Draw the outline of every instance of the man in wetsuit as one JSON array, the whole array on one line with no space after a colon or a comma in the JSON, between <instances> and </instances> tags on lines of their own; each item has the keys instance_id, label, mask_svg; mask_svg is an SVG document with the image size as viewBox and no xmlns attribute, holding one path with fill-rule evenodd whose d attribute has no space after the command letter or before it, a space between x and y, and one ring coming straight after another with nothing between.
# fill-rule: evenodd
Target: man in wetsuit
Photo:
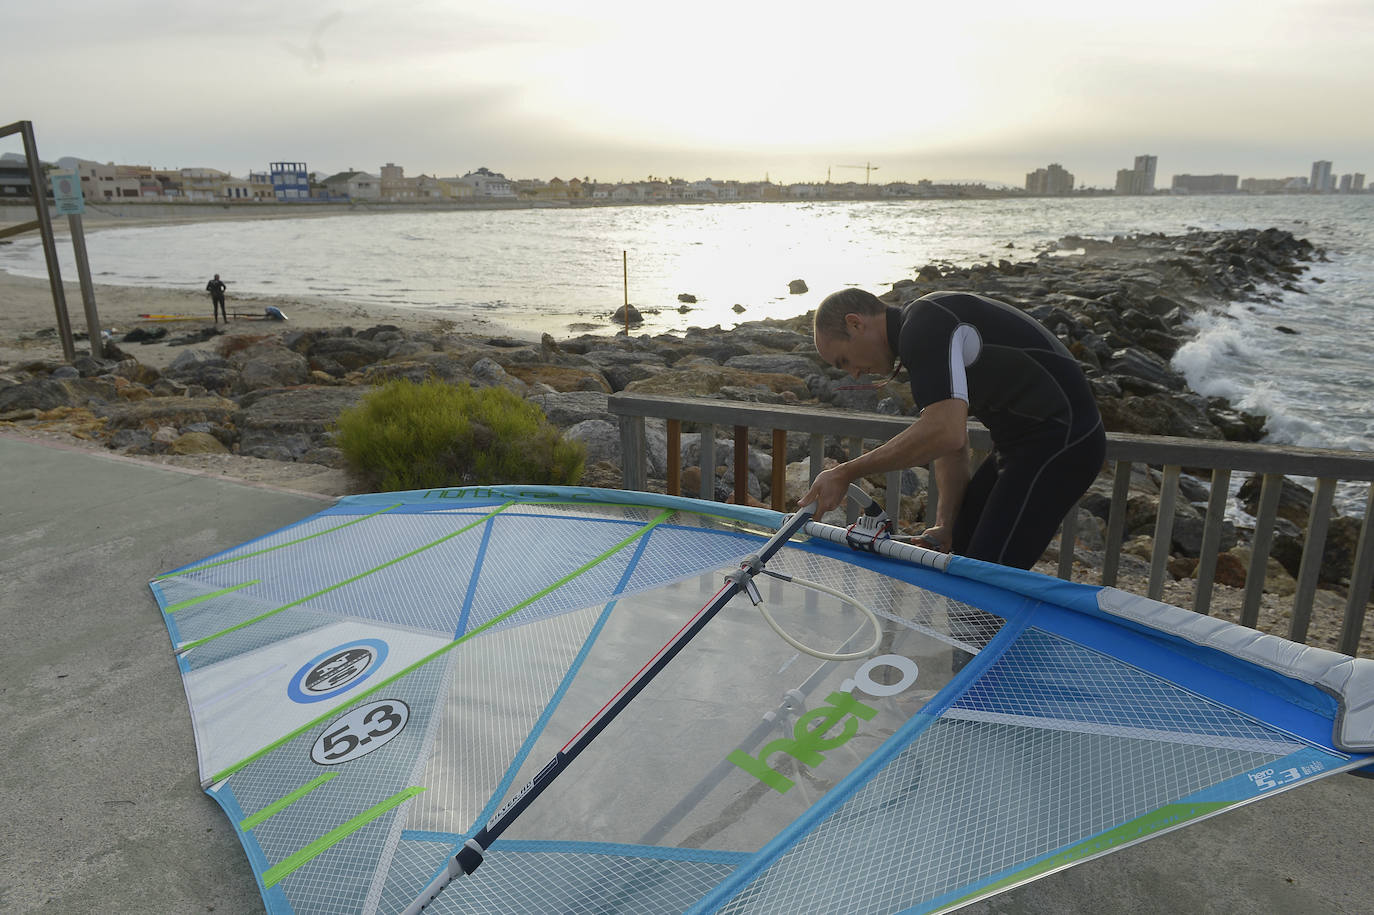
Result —
<instances>
[{"instance_id":1,"label":"man in wetsuit","mask_svg":"<svg viewBox=\"0 0 1374 915\"><path fill-rule=\"evenodd\" d=\"M1025 569L1039 560L1064 517L1100 471L1105 457L1105 431L1090 388L1076 361L1057 338L1028 315L1005 303L970 293L936 292L897 308L860 289L848 289L828 296L816 311L813 336L822 359L857 378L865 374L892 375L905 366L920 416L906 429L881 446L818 475L801 503L817 500L817 517L841 504L849 483L868 475L933 463L939 494L936 520L921 537L936 549ZM966 424L970 414L980 420L990 432L994 450L970 478Z\"/></svg>"},{"instance_id":2,"label":"man in wetsuit","mask_svg":"<svg viewBox=\"0 0 1374 915\"><path fill-rule=\"evenodd\" d=\"M225 298L226 285L220 278L219 274L215 274L206 287L212 298L212 309L216 324L222 312L226 325L228 320Z\"/></svg>"}]
</instances>

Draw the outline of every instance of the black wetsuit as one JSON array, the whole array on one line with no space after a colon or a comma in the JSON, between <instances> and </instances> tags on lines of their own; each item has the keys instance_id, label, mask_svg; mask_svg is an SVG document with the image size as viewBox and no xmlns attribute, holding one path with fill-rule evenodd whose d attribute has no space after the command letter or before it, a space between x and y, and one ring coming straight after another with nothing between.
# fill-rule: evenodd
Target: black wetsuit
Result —
<instances>
[{"instance_id":1,"label":"black wetsuit","mask_svg":"<svg viewBox=\"0 0 1374 915\"><path fill-rule=\"evenodd\" d=\"M990 432L995 449L973 474L953 527L953 553L1026 569L1040 558L1068 511L1100 472L1105 456L1105 432L1092 392L1078 364L1061 342L1037 321L1012 306L979 295L937 291L898 308L889 306L887 317L888 338L910 376L914 400L920 409L952 397L967 401L970 414L982 422Z\"/></svg>"},{"instance_id":2,"label":"black wetsuit","mask_svg":"<svg viewBox=\"0 0 1374 915\"><path fill-rule=\"evenodd\" d=\"M218 278L214 278L207 283L206 290L211 293L214 319L217 322L222 312L227 324L228 320L225 297L226 284Z\"/></svg>"}]
</instances>

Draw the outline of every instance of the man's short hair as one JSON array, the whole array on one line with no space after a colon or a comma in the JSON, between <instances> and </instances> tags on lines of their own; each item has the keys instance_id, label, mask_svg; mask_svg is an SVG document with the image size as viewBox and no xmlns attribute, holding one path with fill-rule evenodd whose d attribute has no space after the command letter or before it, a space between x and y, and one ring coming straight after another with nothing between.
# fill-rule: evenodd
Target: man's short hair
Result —
<instances>
[{"instance_id":1,"label":"man's short hair","mask_svg":"<svg viewBox=\"0 0 1374 915\"><path fill-rule=\"evenodd\" d=\"M844 319L847 314L853 313L872 317L886 312L886 305L873 294L859 288L849 288L831 294L822 301L816 310L813 321L813 336L818 337L823 336L833 339L847 340L850 335Z\"/></svg>"}]
</instances>

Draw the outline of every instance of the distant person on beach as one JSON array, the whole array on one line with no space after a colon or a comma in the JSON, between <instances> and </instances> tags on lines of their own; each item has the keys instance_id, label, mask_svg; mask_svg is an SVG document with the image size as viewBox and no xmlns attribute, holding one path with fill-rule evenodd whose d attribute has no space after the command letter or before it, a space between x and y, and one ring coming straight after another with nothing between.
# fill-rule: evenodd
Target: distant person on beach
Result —
<instances>
[{"instance_id":1,"label":"distant person on beach","mask_svg":"<svg viewBox=\"0 0 1374 915\"><path fill-rule=\"evenodd\" d=\"M206 288L212 298L212 307L215 323L218 323L221 312L227 325L228 319L225 297L226 284L220 278L219 274L215 274L213 278L207 284Z\"/></svg>"},{"instance_id":2,"label":"distant person on beach","mask_svg":"<svg viewBox=\"0 0 1374 915\"><path fill-rule=\"evenodd\" d=\"M905 367L919 415L911 425L877 448L819 474L799 504L817 500L816 517L842 504L849 484L865 476L933 463L938 493L937 518L917 540L930 548L1010 566L1028 569L1040 558L1067 513L1096 477L1105 459L1105 431L1090 387L1075 359L1051 332L1017 308L983 296L958 292L932 292L901 307L889 306L867 291L851 288L827 296L814 315L814 340L822 359L857 379L866 373L891 377ZM990 432L994 449L971 476L966 425L970 414L980 420Z\"/></svg>"}]
</instances>

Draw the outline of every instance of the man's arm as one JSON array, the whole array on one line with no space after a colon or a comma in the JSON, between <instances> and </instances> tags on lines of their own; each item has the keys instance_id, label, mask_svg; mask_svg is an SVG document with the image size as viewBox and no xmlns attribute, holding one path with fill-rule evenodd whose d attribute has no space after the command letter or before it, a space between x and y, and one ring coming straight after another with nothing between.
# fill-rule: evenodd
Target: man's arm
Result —
<instances>
[{"instance_id":1,"label":"man's arm","mask_svg":"<svg viewBox=\"0 0 1374 915\"><path fill-rule=\"evenodd\" d=\"M849 483L865 476L927 464L955 452L963 452L967 442L968 405L962 400L952 398L929 405L912 424L885 443L858 457L819 474L800 504L818 501L815 516L819 518L842 503ZM942 489L941 502L945 499Z\"/></svg>"}]
</instances>

